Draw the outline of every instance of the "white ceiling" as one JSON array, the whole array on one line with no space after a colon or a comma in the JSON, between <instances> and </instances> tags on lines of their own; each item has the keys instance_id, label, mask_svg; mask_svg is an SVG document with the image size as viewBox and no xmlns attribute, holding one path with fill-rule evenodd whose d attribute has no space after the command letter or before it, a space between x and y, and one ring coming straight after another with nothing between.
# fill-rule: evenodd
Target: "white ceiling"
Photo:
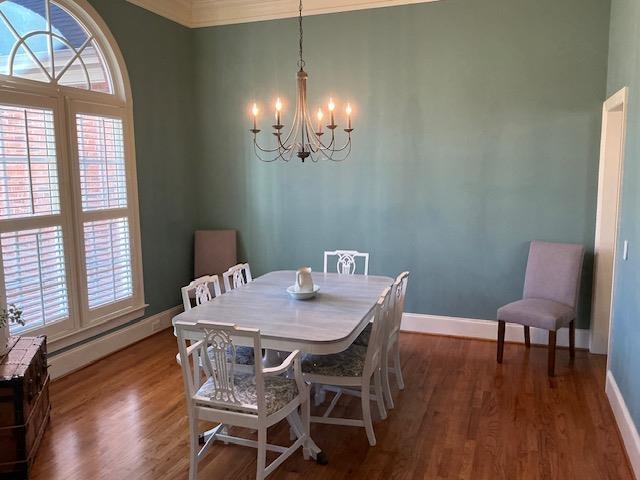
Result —
<instances>
[{"instance_id":1,"label":"white ceiling","mask_svg":"<svg viewBox=\"0 0 640 480\"><path fill-rule=\"evenodd\" d=\"M298 15L298 1L294 0L126 0L132 3L184 25L192 28L239 23L294 17ZM304 15L311 15L409 4L430 2L439 0L304 0Z\"/></svg>"}]
</instances>

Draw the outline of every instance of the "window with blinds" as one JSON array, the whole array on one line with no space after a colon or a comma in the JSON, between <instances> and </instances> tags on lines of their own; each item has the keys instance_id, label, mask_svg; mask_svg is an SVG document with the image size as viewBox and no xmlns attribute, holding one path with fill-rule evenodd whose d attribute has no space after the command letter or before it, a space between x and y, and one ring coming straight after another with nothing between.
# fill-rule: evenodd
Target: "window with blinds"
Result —
<instances>
[{"instance_id":1,"label":"window with blinds","mask_svg":"<svg viewBox=\"0 0 640 480\"><path fill-rule=\"evenodd\" d=\"M47 325L69 318L68 298L63 235L60 216L60 202L54 121L53 110L0 105L0 219L3 228L0 235L5 299L7 304L14 304L22 310L26 325L17 329L24 330ZM32 229L32 221L41 216L48 216L48 220L39 222L50 225Z\"/></svg>"},{"instance_id":2,"label":"window with blinds","mask_svg":"<svg viewBox=\"0 0 640 480\"><path fill-rule=\"evenodd\" d=\"M60 210L53 115L53 111L31 108L24 108L0 105L0 219L18 218L32 216L58 214Z\"/></svg>"},{"instance_id":3,"label":"window with blinds","mask_svg":"<svg viewBox=\"0 0 640 480\"><path fill-rule=\"evenodd\" d=\"M109 32L100 32L101 18L74 0L0 0L0 76L6 77L0 83L0 310L13 303L23 311L25 326L10 325L11 334L48 335L51 342L63 348L143 316L145 308L133 130L133 112L128 78L122 57Z\"/></svg>"},{"instance_id":4,"label":"window with blinds","mask_svg":"<svg viewBox=\"0 0 640 480\"><path fill-rule=\"evenodd\" d=\"M94 308L130 297L133 293L132 280L132 271L128 221L125 217L103 221L89 222L84 225L88 297L89 307Z\"/></svg>"},{"instance_id":5,"label":"window with blinds","mask_svg":"<svg viewBox=\"0 0 640 480\"><path fill-rule=\"evenodd\" d=\"M126 175L124 153L123 126L121 119L79 114L77 120L78 153L80 166L80 174L82 197L82 207L84 211L88 211L113 208L123 208L127 207Z\"/></svg>"},{"instance_id":6,"label":"window with blinds","mask_svg":"<svg viewBox=\"0 0 640 480\"><path fill-rule=\"evenodd\" d=\"M6 300L8 304L14 304L23 310L24 327L18 327L18 330L44 326L67 318L69 314L68 307L62 229L57 226L48 228L6 233L1 235Z\"/></svg>"},{"instance_id":7,"label":"window with blinds","mask_svg":"<svg viewBox=\"0 0 640 480\"><path fill-rule=\"evenodd\" d=\"M91 310L130 298L133 294L133 277L128 214L127 183L125 163L123 121L114 117L77 113L76 118L76 129L82 208L84 220L83 231L88 306Z\"/></svg>"}]
</instances>

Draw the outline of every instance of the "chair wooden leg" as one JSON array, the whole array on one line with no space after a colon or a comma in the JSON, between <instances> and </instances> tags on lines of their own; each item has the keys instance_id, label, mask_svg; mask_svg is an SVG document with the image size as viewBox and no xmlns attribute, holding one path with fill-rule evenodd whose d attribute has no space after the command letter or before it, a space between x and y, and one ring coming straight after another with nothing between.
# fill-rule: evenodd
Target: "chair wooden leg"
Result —
<instances>
[{"instance_id":1,"label":"chair wooden leg","mask_svg":"<svg viewBox=\"0 0 640 480\"><path fill-rule=\"evenodd\" d=\"M308 459L310 455L310 451L308 446L309 442L310 434L310 388L312 387L308 387L307 398L303 405L301 405L301 419L304 430L307 440L303 448L303 458Z\"/></svg>"},{"instance_id":2,"label":"chair wooden leg","mask_svg":"<svg viewBox=\"0 0 640 480\"><path fill-rule=\"evenodd\" d=\"M377 407L378 407L379 414L382 420L385 420L387 417L384 400L382 385L381 371L379 368L374 375L374 386L376 398Z\"/></svg>"},{"instance_id":3,"label":"chair wooden leg","mask_svg":"<svg viewBox=\"0 0 640 480\"><path fill-rule=\"evenodd\" d=\"M386 405L390 409L394 409L394 404L390 387L389 376L389 346L385 345L383 347L382 370L382 384Z\"/></svg>"},{"instance_id":4,"label":"chair wooden leg","mask_svg":"<svg viewBox=\"0 0 640 480\"><path fill-rule=\"evenodd\" d=\"M497 356L497 362L502 364L503 358L504 347L505 333L506 325L504 321L498 321L498 333Z\"/></svg>"},{"instance_id":5,"label":"chair wooden leg","mask_svg":"<svg viewBox=\"0 0 640 480\"><path fill-rule=\"evenodd\" d=\"M570 356L572 359L575 358L575 320L574 320L570 322L569 340L570 346Z\"/></svg>"},{"instance_id":6,"label":"chair wooden leg","mask_svg":"<svg viewBox=\"0 0 640 480\"><path fill-rule=\"evenodd\" d=\"M400 391L404 390L405 386L402 371L400 357L400 346L399 341L396 341L394 348L394 371L396 379L396 382Z\"/></svg>"},{"instance_id":7,"label":"chair wooden leg","mask_svg":"<svg viewBox=\"0 0 640 480\"><path fill-rule=\"evenodd\" d=\"M363 417L363 421L367 436L370 446L376 446L376 441L375 434L373 428L370 407L370 395L366 394L366 392L370 392L370 386L369 382L365 382L362 386L362 393L361 397L362 405Z\"/></svg>"},{"instance_id":8,"label":"chair wooden leg","mask_svg":"<svg viewBox=\"0 0 640 480\"><path fill-rule=\"evenodd\" d=\"M552 378L555 374L555 369L556 347L556 331L549 331L548 352L548 375Z\"/></svg>"},{"instance_id":9,"label":"chair wooden leg","mask_svg":"<svg viewBox=\"0 0 640 480\"><path fill-rule=\"evenodd\" d=\"M198 455L200 450L199 435L197 430L197 426L198 422L191 414L189 417L190 455L189 480L197 480L198 472Z\"/></svg>"},{"instance_id":10,"label":"chair wooden leg","mask_svg":"<svg viewBox=\"0 0 640 480\"><path fill-rule=\"evenodd\" d=\"M524 326L524 334L525 344L527 348L530 348L531 344L530 337L530 327L528 326Z\"/></svg>"},{"instance_id":11,"label":"chair wooden leg","mask_svg":"<svg viewBox=\"0 0 640 480\"><path fill-rule=\"evenodd\" d=\"M266 458L267 432L267 428L263 426L258 428L258 436L257 459L257 471L256 480L262 480L265 478Z\"/></svg>"}]
</instances>

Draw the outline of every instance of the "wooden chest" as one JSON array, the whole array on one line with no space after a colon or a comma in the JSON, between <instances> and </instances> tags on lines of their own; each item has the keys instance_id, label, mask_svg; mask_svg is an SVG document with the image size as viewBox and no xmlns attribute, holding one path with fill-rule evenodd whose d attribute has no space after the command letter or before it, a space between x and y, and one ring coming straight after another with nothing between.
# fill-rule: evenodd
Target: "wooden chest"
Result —
<instances>
[{"instance_id":1,"label":"wooden chest","mask_svg":"<svg viewBox=\"0 0 640 480\"><path fill-rule=\"evenodd\" d=\"M15 480L26 479L48 422L50 413L49 380L47 365L46 336L11 338L14 345L9 354L0 360L0 480Z\"/></svg>"}]
</instances>

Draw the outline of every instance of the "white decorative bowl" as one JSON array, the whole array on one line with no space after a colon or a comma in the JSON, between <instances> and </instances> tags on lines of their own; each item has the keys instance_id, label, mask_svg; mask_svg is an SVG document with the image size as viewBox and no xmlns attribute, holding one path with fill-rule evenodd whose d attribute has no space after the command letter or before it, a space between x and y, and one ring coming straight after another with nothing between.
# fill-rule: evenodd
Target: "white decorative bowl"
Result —
<instances>
[{"instance_id":1,"label":"white decorative bowl","mask_svg":"<svg viewBox=\"0 0 640 480\"><path fill-rule=\"evenodd\" d=\"M298 300L306 300L314 298L320 289L319 286L315 285L312 292L299 292L295 290L295 284L287 288L287 292L291 298Z\"/></svg>"}]
</instances>

